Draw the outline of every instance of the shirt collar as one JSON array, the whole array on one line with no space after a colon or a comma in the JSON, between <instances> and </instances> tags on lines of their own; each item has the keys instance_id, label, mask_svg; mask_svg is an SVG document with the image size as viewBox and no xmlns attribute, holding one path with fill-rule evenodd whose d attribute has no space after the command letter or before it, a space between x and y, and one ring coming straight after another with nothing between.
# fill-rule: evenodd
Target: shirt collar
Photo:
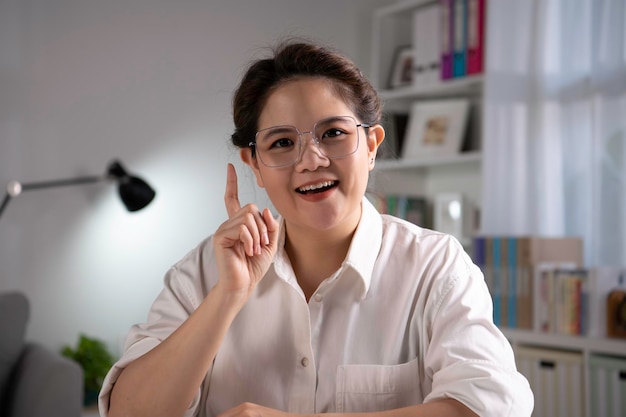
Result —
<instances>
[{"instance_id":1,"label":"shirt collar","mask_svg":"<svg viewBox=\"0 0 626 417\"><path fill-rule=\"evenodd\" d=\"M366 197L363 197L361 217L344 261L337 276L349 269L355 271L363 283L364 290L360 297L364 298L370 287L373 269L380 250L382 239L382 219L379 213ZM288 257L284 247L285 239L284 219L279 216L280 232L278 243L278 251L272 265L276 274L291 285L299 288Z\"/></svg>"},{"instance_id":2,"label":"shirt collar","mask_svg":"<svg viewBox=\"0 0 626 417\"><path fill-rule=\"evenodd\" d=\"M379 253L382 241L382 218L378 212L366 197L363 197L362 204L362 215L354 235L346 258L342 267L350 268L357 272L364 285L364 289L363 298L367 293L370 286L373 269Z\"/></svg>"}]
</instances>

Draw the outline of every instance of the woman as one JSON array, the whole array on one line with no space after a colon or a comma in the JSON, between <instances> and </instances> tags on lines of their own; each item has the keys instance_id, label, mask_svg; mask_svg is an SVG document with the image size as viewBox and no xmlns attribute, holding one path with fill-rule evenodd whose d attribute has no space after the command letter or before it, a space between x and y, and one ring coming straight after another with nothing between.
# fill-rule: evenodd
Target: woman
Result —
<instances>
[{"instance_id":1,"label":"woman","mask_svg":"<svg viewBox=\"0 0 626 417\"><path fill-rule=\"evenodd\" d=\"M100 399L101 414L112 416L284 416L295 414L366 412L385 411L387 416L529 416L534 402L527 382L516 370L511 346L491 321L491 301L481 273L454 238L376 212L364 196L377 149L384 138L380 102L373 88L351 61L329 49L308 43L285 43L276 50L273 57L257 61L248 69L234 97L234 144L239 147L242 160L253 170L258 185L266 190L280 217L276 220L267 208L261 211L254 205L239 206L235 168L228 164L225 202L229 218L217 231L167 272L164 289L151 308L147 323L132 327L124 355L108 374Z\"/></svg>"}]
</instances>

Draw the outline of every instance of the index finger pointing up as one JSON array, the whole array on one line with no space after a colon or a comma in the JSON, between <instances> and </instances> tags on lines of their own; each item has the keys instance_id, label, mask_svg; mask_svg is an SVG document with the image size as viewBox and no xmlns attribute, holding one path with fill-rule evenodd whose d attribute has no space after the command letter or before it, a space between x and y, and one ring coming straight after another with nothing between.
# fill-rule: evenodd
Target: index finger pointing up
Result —
<instances>
[{"instance_id":1,"label":"index finger pointing up","mask_svg":"<svg viewBox=\"0 0 626 417\"><path fill-rule=\"evenodd\" d=\"M237 176L235 168L230 162L227 166L227 175L226 188L224 198L225 204L227 211L229 217L232 217L236 212L240 210L241 206L238 197L238 191Z\"/></svg>"}]
</instances>

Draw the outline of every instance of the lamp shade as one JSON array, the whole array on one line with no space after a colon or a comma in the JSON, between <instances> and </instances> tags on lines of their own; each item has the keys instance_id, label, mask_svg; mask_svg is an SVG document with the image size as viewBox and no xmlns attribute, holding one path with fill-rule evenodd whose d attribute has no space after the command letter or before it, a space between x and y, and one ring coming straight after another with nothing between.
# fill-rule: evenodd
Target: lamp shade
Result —
<instances>
[{"instance_id":1,"label":"lamp shade","mask_svg":"<svg viewBox=\"0 0 626 417\"><path fill-rule=\"evenodd\" d=\"M115 160L110 165L107 174L118 182L118 191L121 199L128 211L132 212L140 210L147 206L155 198L155 191L142 179L128 174L119 161Z\"/></svg>"}]
</instances>

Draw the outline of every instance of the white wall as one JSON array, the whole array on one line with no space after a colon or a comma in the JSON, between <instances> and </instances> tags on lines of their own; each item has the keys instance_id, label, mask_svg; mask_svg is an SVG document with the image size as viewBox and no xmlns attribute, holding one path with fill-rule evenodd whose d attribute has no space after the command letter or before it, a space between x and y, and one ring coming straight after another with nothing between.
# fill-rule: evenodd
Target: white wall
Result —
<instances>
[{"instance_id":1,"label":"white wall","mask_svg":"<svg viewBox=\"0 0 626 417\"><path fill-rule=\"evenodd\" d=\"M56 350L65 344L74 344L80 331L104 340L117 355L122 337L133 323L144 320L149 306L161 288L166 269L211 232L227 217L222 203L226 161L237 161L237 153L226 144L232 129L230 102L232 93L247 62L264 46L285 35L303 35L335 45L356 60L367 73L370 14L372 5L382 4L384 0L258 0L254 1L164 0L0 0L0 185L14 179L27 182L104 173L110 160L118 156L131 171L147 179L158 192L154 204L139 213L127 213L110 185L102 184L27 192L12 200L0 221L0 290L19 289L29 295L32 311L27 336ZM239 163L241 201L267 204L263 193L255 188L251 177Z\"/></svg>"}]
</instances>

